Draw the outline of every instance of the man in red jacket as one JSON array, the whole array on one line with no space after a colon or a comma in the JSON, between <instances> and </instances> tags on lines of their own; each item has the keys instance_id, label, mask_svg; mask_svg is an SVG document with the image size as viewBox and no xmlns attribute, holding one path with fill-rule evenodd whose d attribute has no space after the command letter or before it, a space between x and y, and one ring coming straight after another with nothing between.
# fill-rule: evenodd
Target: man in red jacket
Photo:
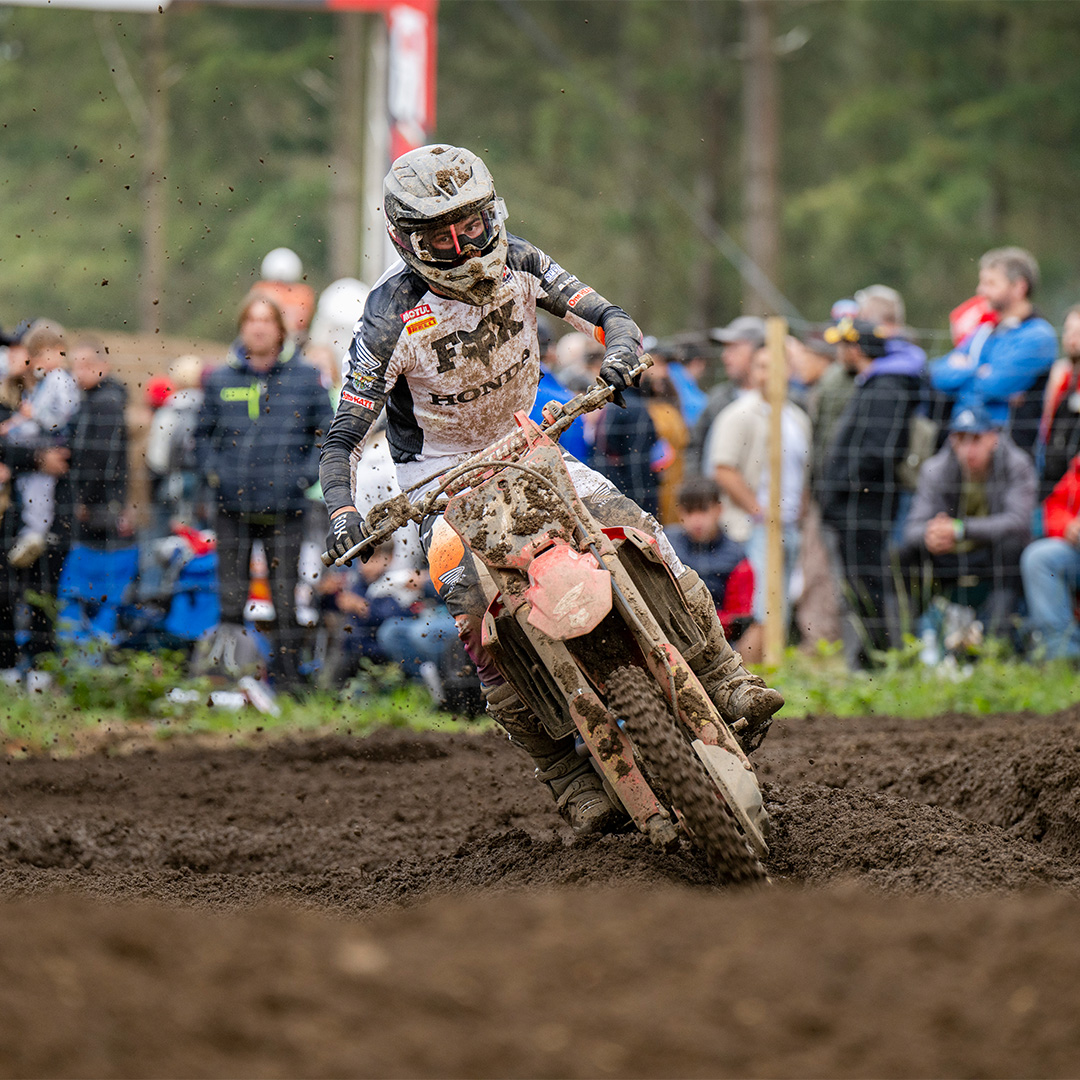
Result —
<instances>
[{"instance_id":1,"label":"man in red jacket","mask_svg":"<svg viewBox=\"0 0 1080 1080\"><path fill-rule=\"evenodd\" d=\"M1072 459L1066 472L1043 503L1044 537L1025 548L1020 561L1021 571L1031 626L1036 633L1044 656L1048 659L1065 658L1080 662L1080 629L1076 617L1077 590L1080 586L1080 454Z\"/></svg>"}]
</instances>

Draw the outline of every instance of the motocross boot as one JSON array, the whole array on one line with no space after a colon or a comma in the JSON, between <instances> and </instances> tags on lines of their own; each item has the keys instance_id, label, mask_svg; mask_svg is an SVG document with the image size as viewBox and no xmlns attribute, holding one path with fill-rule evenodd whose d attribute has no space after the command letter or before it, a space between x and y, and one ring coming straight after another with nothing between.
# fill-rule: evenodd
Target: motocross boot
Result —
<instances>
[{"instance_id":1,"label":"motocross boot","mask_svg":"<svg viewBox=\"0 0 1080 1080\"><path fill-rule=\"evenodd\" d=\"M509 683L484 688L488 712L507 732L511 742L530 755L536 766L535 777L551 790L560 813L578 835L584 835L612 830L625 822L626 814L613 804L605 791L602 780L593 767L590 758L578 755L572 734L555 741L545 730Z\"/></svg>"},{"instance_id":2,"label":"motocross boot","mask_svg":"<svg viewBox=\"0 0 1080 1080\"><path fill-rule=\"evenodd\" d=\"M744 718L747 725L735 732L746 753L756 749L765 738L773 716L785 703L781 692L769 687L759 676L750 673L743 665L741 656L728 643L717 614L715 603L706 586L695 571L688 569L679 581L688 609L706 637L705 651L689 665L725 720L731 727Z\"/></svg>"}]
</instances>

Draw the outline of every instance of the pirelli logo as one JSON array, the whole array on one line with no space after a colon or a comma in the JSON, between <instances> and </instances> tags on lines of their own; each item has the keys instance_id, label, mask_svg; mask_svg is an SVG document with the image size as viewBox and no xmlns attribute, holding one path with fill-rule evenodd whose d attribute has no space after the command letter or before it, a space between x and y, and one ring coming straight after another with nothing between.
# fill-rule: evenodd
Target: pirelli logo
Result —
<instances>
[{"instance_id":1,"label":"pirelli logo","mask_svg":"<svg viewBox=\"0 0 1080 1080\"><path fill-rule=\"evenodd\" d=\"M353 393L347 389L343 389L341 393L341 399L365 408L371 411L375 411L375 403L373 400Z\"/></svg>"},{"instance_id":2,"label":"pirelli logo","mask_svg":"<svg viewBox=\"0 0 1080 1080\"><path fill-rule=\"evenodd\" d=\"M406 328L407 334L411 335L434 327L438 324L438 320L433 316L429 316L415 322L407 324Z\"/></svg>"}]
</instances>

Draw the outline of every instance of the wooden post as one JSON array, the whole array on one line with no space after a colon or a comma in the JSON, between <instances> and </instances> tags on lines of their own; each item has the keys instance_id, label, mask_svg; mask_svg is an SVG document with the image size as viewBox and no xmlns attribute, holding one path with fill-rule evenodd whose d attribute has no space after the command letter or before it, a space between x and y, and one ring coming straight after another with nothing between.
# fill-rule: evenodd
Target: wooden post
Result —
<instances>
[{"instance_id":1,"label":"wooden post","mask_svg":"<svg viewBox=\"0 0 1080 1080\"><path fill-rule=\"evenodd\" d=\"M770 404L769 497L766 512L767 545L766 550L766 617L764 629L764 663L770 666L778 666L783 656L786 629L783 618L783 548L780 500L782 463L782 411L785 400L788 379L785 345L788 326L783 318L771 317L766 320L766 343L770 353L770 361L767 397Z\"/></svg>"}]
</instances>

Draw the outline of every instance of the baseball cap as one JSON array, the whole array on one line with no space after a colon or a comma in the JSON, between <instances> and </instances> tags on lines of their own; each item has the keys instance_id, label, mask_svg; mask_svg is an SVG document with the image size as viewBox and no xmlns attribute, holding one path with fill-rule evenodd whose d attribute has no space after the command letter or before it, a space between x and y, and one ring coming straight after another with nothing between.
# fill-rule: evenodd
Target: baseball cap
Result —
<instances>
[{"instance_id":1,"label":"baseball cap","mask_svg":"<svg viewBox=\"0 0 1080 1080\"><path fill-rule=\"evenodd\" d=\"M886 350L887 338L874 323L844 315L825 328L823 335L825 341L832 346L844 343L857 345L867 357L876 358L883 356Z\"/></svg>"},{"instance_id":2,"label":"baseball cap","mask_svg":"<svg viewBox=\"0 0 1080 1080\"><path fill-rule=\"evenodd\" d=\"M758 347L765 344L765 322L761 317L751 316L740 316L724 327L714 328L709 331L709 336L711 340L725 344L737 342L748 342Z\"/></svg>"},{"instance_id":3,"label":"baseball cap","mask_svg":"<svg viewBox=\"0 0 1080 1080\"><path fill-rule=\"evenodd\" d=\"M967 406L957 411L950 420L949 429L950 433L980 434L996 429L1000 426L995 422L986 408L979 403L971 406Z\"/></svg>"}]
</instances>

